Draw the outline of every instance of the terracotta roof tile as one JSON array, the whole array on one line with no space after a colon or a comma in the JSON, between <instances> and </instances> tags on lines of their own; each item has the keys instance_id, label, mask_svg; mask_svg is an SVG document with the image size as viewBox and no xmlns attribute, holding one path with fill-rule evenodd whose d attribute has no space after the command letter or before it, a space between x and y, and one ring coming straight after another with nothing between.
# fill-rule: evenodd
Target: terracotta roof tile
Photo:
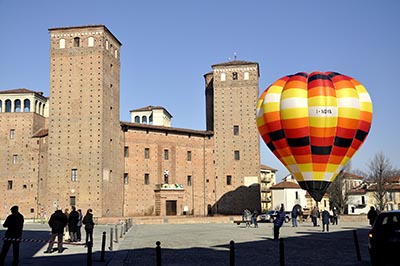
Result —
<instances>
[{"instance_id":1,"label":"terracotta roof tile","mask_svg":"<svg viewBox=\"0 0 400 266\"><path fill-rule=\"evenodd\" d=\"M283 189L287 188L294 189L300 189L300 187L297 183L288 181L285 181L281 182L275 185L271 186L271 189Z\"/></svg>"}]
</instances>

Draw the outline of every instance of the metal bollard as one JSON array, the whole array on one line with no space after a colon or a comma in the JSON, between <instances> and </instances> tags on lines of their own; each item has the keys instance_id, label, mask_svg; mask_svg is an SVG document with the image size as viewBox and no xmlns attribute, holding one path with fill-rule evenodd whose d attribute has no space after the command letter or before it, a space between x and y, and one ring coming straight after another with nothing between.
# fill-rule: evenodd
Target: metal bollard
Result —
<instances>
[{"instance_id":1,"label":"metal bollard","mask_svg":"<svg viewBox=\"0 0 400 266\"><path fill-rule=\"evenodd\" d=\"M118 243L118 227L119 226L115 225L115 242Z\"/></svg>"},{"instance_id":2,"label":"metal bollard","mask_svg":"<svg viewBox=\"0 0 400 266\"><path fill-rule=\"evenodd\" d=\"M284 266L285 264L284 249L284 242L283 238L278 239L280 240L279 244L280 256L280 266Z\"/></svg>"},{"instance_id":3,"label":"metal bollard","mask_svg":"<svg viewBox=\"0 0 400 266\"><path fill-rule=\"evenodd\" d=\"M162 265L161 260L161 250L160 243L161 245L160 241L157 241L156 244L156 264L157 266L161 266Z\"/></svg>"},{"instance_id":4,"label":"metal bollard","mask_svg":"<svg viewBox=\"0 0 400 266\"><path fill-rule=\"evenodd\" d=\"M110 243L109 250L111 250L112 252L113 248L113 228L110 228Z\"/></svg>"},{"instance_id":5,"label":"metal bollard","mask_svg":"<svg viewBox=\"0 0 400 266\"><path fill-rule=\"evenodd\" d=\"M357 230L353 230L353 234L354 242L356 250L357 260L360 261L361 261L361 257L359 243L358 239Z\"/></svg>"},{"instance_id":6,"label":"metal bollard","mask_svg":"<svg viewBox=\"0 0 400 266\"><path fill-rule=\"evenodd\" d=\"M92 250L93 242L91 241L90 240L87 244L87 266L92 266Z\"/></svg>"},{"instance_id":7,"label":"metal bollard","mask_svg":"<svg viewBox=\"0 0 400 266\"><path fill-rule=\"evenodd\" d=\"M102 238L101 253L100 261L103 262L105 261L105 252L106 236L106 232L103 232Z\"/></svg>"},{"instance_id":8,"label":"metal bollard","mask_svg":"<svg viewBox=\"0 0 400 266\"><path fill-rule=\"evenodd\" d=\"M230 266L234 266L235 264L235 243L232 239L230 242Z\"/></svg>"}]
</instances>

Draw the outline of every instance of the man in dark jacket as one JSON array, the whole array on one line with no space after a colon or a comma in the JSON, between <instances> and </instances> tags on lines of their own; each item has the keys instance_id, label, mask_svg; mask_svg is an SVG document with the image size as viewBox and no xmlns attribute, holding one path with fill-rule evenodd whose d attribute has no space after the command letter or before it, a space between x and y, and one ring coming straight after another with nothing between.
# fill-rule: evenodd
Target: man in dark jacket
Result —
<instances>
[{"instance_id":1,"label":"man in dark jacket","mask_svg":"<svg viewBox=\"0 0 400 266\"><path fill-rule=\"evenodd\" d=\"M70 236L70 240L73 242L77 242L78 240L77 232L78 230L79 214L76 210L75 206L72 206L72 210L69 215L68 220L68 225Z\"/></svg>"},{"instance_id":2,"label":"man in dark jacket","mask_svg":"<svg viewBox=\"0 0 400 266\"><path fill-rule=\"evenodd\" d=\"M279 233L280 229L283 224L285 220L285 215L284 206L282 203L281 206L276 218L274 221L274 229L273 227L274 235L274 240L278 240L279 238Z\"/></svg>"},{"instance_id":3,"label":"man in dark jacket","mask_svg":"<svg viewBox=\"0 0 400 266\"><path fill-rule=\"evenodd\" d=\"M13 246L13 261L12 265L14 266L18 265L19 261L19 249L20 239L22 234L24 219L23 215L19 213L18 206L13 206L11 209L11 213L6 219L3 225L7 230L4 236L4 241L0 256L0 266L4 266L5 258L12 243Z\"/></svg>"},{"instance_id":4,"label":"man in dark jacket","mask_svg":"<svg viewBox=\"0 0 400 266\"><path fill-rule=\"evenodd\" d=\"M45 253L51 253L52 251L54 242L56 237L57 237L58 243L58 253L62 253L63 252L63 248L62 244L63 238L64 228L67 224L68 223L68 219L66 215L59 209L60 210L57 210L52 214L48 223L52 230L52 235L50 240L49 245Z\"/></svg>"}]
</instances>

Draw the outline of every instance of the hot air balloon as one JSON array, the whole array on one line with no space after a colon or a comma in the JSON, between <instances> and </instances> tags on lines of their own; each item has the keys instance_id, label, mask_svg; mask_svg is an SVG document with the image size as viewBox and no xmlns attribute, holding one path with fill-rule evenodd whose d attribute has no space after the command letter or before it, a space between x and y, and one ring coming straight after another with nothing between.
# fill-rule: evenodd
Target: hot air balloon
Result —
<instances>
[{"instance_id":1,"label":"hot air balloon","mask_svg":"<svg viewBox=\"0 0 400 266\"><path fill-rule=\"evenodd\" d=\"M257 104L257 124L259 132L267 146L272 152L285 166L297 180L302 189L306 189L317 202L321 200L328 187L364 142L370 130L372 119L372 104L370 96L364 86L354 79L336 72L313 72L309 74L303 72L282 77L267 88L260 97Z\"/></svg>"}]
</instances>

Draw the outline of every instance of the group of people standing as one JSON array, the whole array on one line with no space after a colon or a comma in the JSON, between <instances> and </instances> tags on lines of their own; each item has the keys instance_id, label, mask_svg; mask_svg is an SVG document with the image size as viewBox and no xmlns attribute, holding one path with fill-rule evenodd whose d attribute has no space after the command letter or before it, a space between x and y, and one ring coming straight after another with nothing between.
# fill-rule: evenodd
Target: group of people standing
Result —
<instances>
[{"instance_id":1,"label":"group of people standing","mask_svg":"<svg viewBox=\"0 0 400 266\"><path fill-rule=\"evenodd\" d=\"M332 208L332 212L329 212L325 207L322 213L321 213L315 205L314 207L311 211L310 216L314 227L319 226L318 223L318 219L321 218L322 223L323 227L322 231L325 232L325 231L329 232L329 225L331 222L333 226L338 224L338 219L339 213L337 208L335 207Z\"/></svg>"},{"instance_id":2,"label":"group of people standing","mask_svg":"<svg viewBox=\"0 0 400 266\"><path fill-rule=\"evenodd\" d=\"M68 233L69 231L69 239L66 241L75 242L81 242L81 228L83 224L86 232L86 246L89 242L93 243L93 232L94 224L92 210L88 208L86 215L82 217L82 212L79 208L77 211L75 206L72 206L72 210L70 213L67 208L64 213L59 209L52 214L48 223L51 228L51 236L48 247L45 253L51 253L56 239L57 237L58 250L59 254L63 252L63 245L64 227Z\"/></svg>"}]
</instances>

